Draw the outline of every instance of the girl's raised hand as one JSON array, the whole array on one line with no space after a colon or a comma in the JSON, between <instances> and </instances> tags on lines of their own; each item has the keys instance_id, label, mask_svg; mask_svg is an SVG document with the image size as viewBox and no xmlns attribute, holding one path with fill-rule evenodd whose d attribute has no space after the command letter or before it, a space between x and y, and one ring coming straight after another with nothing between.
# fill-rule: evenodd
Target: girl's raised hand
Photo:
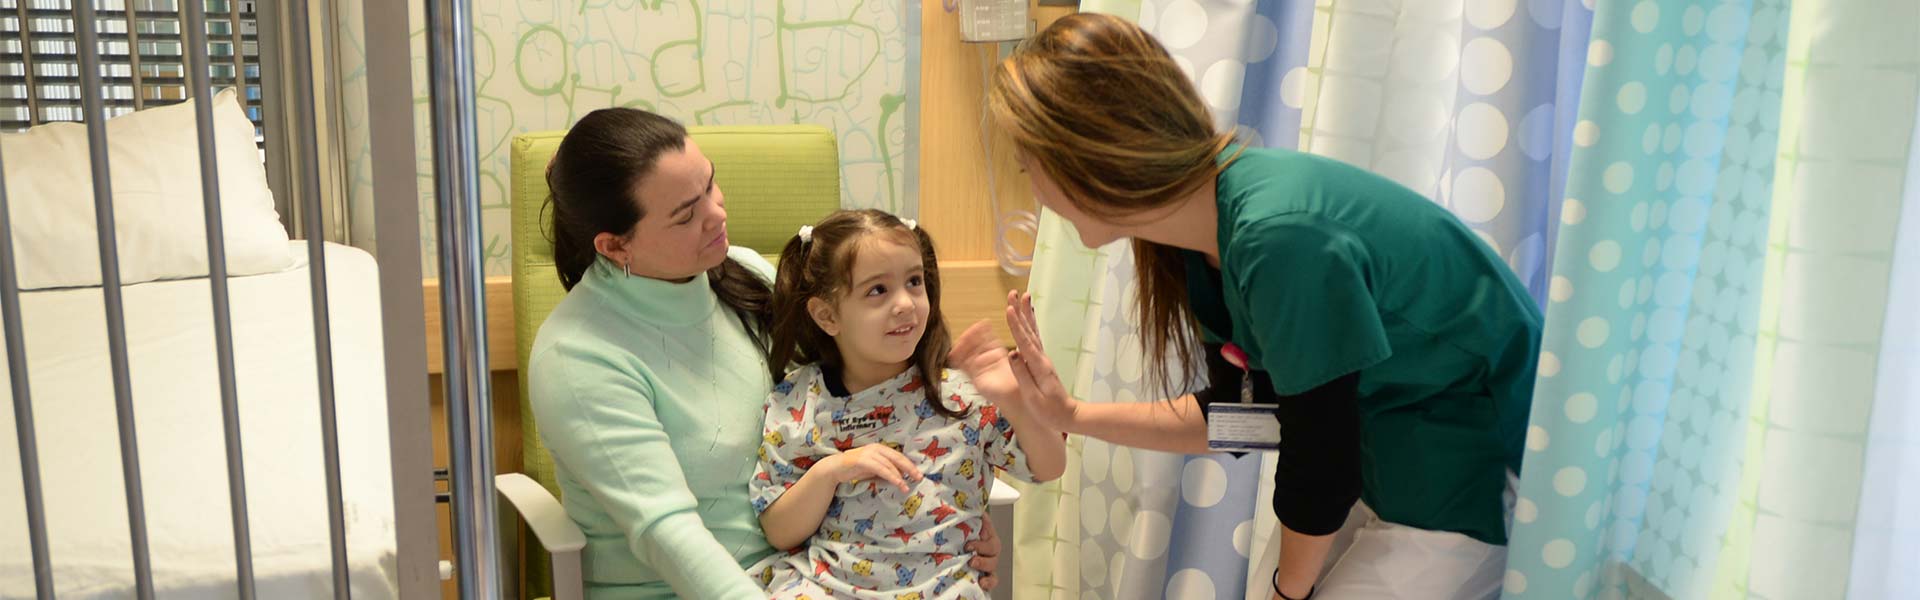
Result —
<instances>
[{"instance_id":1,"label":"girl's raised hand","mask_svg":"<svg viewBox=\"0 0 1920 600\"><path fill-rule=\"evenodd\" d=\"M966 374L978 392L989 401L998 404L1020 401L1020 391L1016 377L1008 361L1010 353L1001 341L996 338L987 322L980 321L971 326L958 337L949 356L949 363Z\"/></svg>"}]
</instances>

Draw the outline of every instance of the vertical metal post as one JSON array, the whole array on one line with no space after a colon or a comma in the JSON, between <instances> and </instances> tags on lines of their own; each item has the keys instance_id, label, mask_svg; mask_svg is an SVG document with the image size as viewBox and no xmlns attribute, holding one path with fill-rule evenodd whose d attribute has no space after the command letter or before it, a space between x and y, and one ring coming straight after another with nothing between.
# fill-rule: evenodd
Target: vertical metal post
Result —
<instances>
[{"instance_id":1,"label":"vertical metal post","mask_svg":"<svg viewBox=\"0 0 1920 600\"><path fill-rule=\"evenodd\" d=\"M184 34L182 59L195 112L214 329L228 478L231 519L236 561L236 584L241 600L252 600L256 593L252 559L234 359L222 212L212 109L213 98L205 26L204 0L184 0ZM129 16L136 14L129 5Z\"/></svg>"},{"instance_id":2,"label":"vertical metal post","mask_svg":"<svg viewBox=\"0 0 1920 600\"><path fill-rule=\"evenodd\" d=\"M327 16L326 22L318 31L317 41L320 47L317 51L319 63L315 70L324 87L315 101L323 104L324 108L319 114L329 117L322 125L325 140L329 141L324 150L325 164L339 166L322 171L323 188L332 217L327 224L328 239L340 244L356 245L352 235L353 209L348 190L350 186L344 167L348 160L345 149L344 111L341 105L342 88L336 39L339 35L333 27L340 9L336 0L313 0L318 6L317 14Z\"/></svg>"},{"instance_id":3,"label":"vertical metal post","mask_svg":"<svg viewBox=\"0 0 1920 600\"><path fill-rule=\"evenodd\" d=\"M121 454L137 599L151 600L153 596L151 569L127 352L121 283L118 262L106 125L94 0L74 0L75 26L81 78L82 114L88 137L104 304Z\"/></svg>"},{"instance_id":4,"label":"vertical metal post","mask_svg":"<svg viewBox=\"0 0 1920 600\"><path fill-rule=\"evenodd\" d=\"M303 194L304 229L308 251L320 403L320 413L331 547L334 598L348 599L349 588L334 387L324 248L325 240L319 198L319 174L312 60L308 8L305 0L289 0L286 5L290 39L295 49L292 59L293 94L292 101L293 131L300 132L307 146L298 169L299 181Z\"/></svg>"},{"instance_id":5,"label":"vertical metal post","mask_svg":"<svg viewBox=\"0 0 1920 600\"><path fill-rule=\"evenodd\" d=\"M145 109L144 75L141 71L141 55L137 4L140 0L123 0L123 9L127 28L128 58L130 69L130 77L133 103L136 111Z\"/></svg>"},{"instance_id":6,"label":"vertical metal post","mask_svg":"<svg viewBox=\"0 0 1920 600\"><path fill-rule=\"evenodd\" d=\"M29 112L27 120L29 127L39 124L41 120L38 104L38 96L39 92L36 81L36 74L33 68L35 64L32 45L31 22L29 15L29 0L16 0L16 12L19 23L23 72L26 86L26 104Z\"/></svg>"},{"instance_id":7,"label":"vertical metal post","mask_svg":"<svg viewBox=\"0 0 1920 600\"><path fill-rule=\"evenodd\" d=\"M332 36L324 26L307 34L312 47L297 47L284 26L291 23L287 14L293 7L278 2L260 2L257 20L265 25L258 28L260 64L286 66L283 72L264 70L258 82L263 96L272 97L293 93L293 83L283 75L292 71L294 60L309 59L317 93L310 91L316 104L316 128L310 132L293 129L289 113L275 108L278 103L263 102L262 126L265 133L264 152L269 165L268 185L276 191L276 202L286 202L290 208L284 211L293 230L304 232L305 201L321 202L325 240L341 243L348 242L346 182L338 169L328 169L325 165L345 163L337 141L345 136L338 119L327 115L339 115L338 90L330 82L336 82ZM315 164L321 164L319 195L311 195L298 184L300 166L308 163L299 153L318 149L321 157ZM335 14L329 0L309 0L309 16ZM302 144L308 140L321 140L329 143ZM284 173L272 165L288 165ZM277 132L299 131L294 137ZM309 52L320 58L307 58Z\"/></svg>"},{"instance_id":8,"label":"vertical metal post","mask_svg":"<svg viewBox=\"0 0 1920 600\"><path fill-rule=\"evenodd\" d=\"M410 61L374 59L405 55L410 51L412 2L372 1L362 2L366 88L365 102L368 134L368 164L373 195L375 251L379 269L388 418L394 500L397 581L401 599L440 596L438 528L436 522L433 441L421 432L431 431L426 356L425 310L421 301L422 260L415 135L415 117L413 103L392 101L415 97Z\"/></svg>"},{"instance_id":9,"label":"vertical metal post","mask_svg":"<svg viewBox=\"0 0 1920 600\"><path fill-rule=\"evenodd\" d=\"M236 90L240 95L243 107L247 103L244 40L241 5L241 0L226 0L230 22L229 33L232 45L232 55L235 71L234 77ZM269 21L261 16L265 14L264 9L256 13L256 38L260 47L264 48L268 43L267 34L263 32L268 24L277 27L278 20ZM268 69L267 63L262 60L262 77ZM267 8L271 8L276 3L266 2ZM266 92L263 87L263 100ZM277 70L278 64L272 66Z\"/></svg>"},{"instance_id":10,"label":"vertical metal post","mask_svg":"<svg viewBox=\"0 0 1920 600\"><path fill-rule=\"evenodd\" d=\"M446 403L450 439L451 495L457 575L462 598L499 598L501 593L497 541L496 498L493 479L492 435L481 262L471 4L468 0L428 0L426 14L434 161L437 198Z\"/></svg>"},{"instance_id":11,"label":"vertical metal post","mask_svg":"<svg viewBox=\"0 0 1920 600\"><path fill-rule=\"evenodd\" d=\"M10 212L4 181L0 181L0 319L3 323L19 454L36 593L38 600L52 600L54 592L39 467L22 318L11 236Z\"/></svg>"},{"instance_id":12,"label":"vertical metal post","mask_svg":"<svg viewBox=\"0 0 1920 600\"><path fill-rule=\"evenodd\" d=\"M314 134L311 130L302 131L290 123L286 103L265 101L270 97L281 97L293 89L284 82L291 63L281 52L283 27L288 22L285 14L290 10L277 1L255 3L256 36L260 68L254 82L261 94L259 123L264 136L263 146L269 187L273 194L276 207L291 235L298 237L303 230L305 193L299 179L302 160L294 155L298 137ZM235 67L235 84L245 106L249 85L246 77L240 0L228 0L230 10Z\"/></svg>"}]
</instances>

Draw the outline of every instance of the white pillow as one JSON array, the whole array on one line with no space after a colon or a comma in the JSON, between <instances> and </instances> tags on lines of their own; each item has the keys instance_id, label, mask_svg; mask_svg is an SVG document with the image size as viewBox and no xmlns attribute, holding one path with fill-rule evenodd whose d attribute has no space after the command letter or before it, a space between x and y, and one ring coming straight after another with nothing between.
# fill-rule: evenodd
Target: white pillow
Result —
<instances>
[{"instance_id":1,"label":"white pillow","mask_svg":"<svg viewBox=\"0 0 1920 600\"><path fill-rule=\"evenodd\" d=\"M107 137L120 276L123 284L205 276L208 270L195 115L191 102L134 112L107 121ZM102 281L87 137L83 123L55 123L0 137L19 284L23 290L101 285ZM280 224L254 138L254 129L230 88L215 95L213 112L227 269L232 277L279 271L291 267L287 233Z\"/></svg>"}]
</instances>

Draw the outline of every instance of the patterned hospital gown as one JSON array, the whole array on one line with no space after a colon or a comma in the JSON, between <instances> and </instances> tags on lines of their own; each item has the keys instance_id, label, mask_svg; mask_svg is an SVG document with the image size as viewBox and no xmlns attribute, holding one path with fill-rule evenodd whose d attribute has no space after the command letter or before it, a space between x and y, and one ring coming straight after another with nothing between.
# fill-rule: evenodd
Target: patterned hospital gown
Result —
<instances>
[{"instance_id":1,"label":"patterned hospital gown","mask_svg":"<svg viewBox=\"0 0 1920 600\"><path fill-rule=\"evenodd\" d=\"M840 485L821 525L807 545L787 554L760 577L774 599L870 598L889 600L923 600L989 597L978 585L978 573L966 565L972 557L963 547L980 534L993 468L1027 481L1033 478L1008 421L977 395L964 374L950 370L942 374L941 395L955 409L964 407L964 418L954 419L938 414L926 400L917 368L850 397L828 391L843 388L812 365L792 373L770 396L759 471L750 484L755 510L763 512L819 459L866 445L883 442L913 461L925 476L906 493L880 480Z\"/></svg>"}]
</instances>

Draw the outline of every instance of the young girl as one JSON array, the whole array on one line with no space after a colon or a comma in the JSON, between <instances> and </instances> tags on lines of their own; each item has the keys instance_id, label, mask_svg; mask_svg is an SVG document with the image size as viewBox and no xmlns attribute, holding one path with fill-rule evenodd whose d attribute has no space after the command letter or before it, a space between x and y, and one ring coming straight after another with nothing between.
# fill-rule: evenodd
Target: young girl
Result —
<instances>
[{"instance_id":1,"label":"young girl","mask_svg":"<svg viewBox=\"0 0 1920 600\"><path fill-rule=\"evenodd\" d=\"M893 600L987 597L963 547L981 531L992 470L999 468L1027 481L1049 481L1064 472L1063 436L1028 415L1006 358L982 323L969 329L950 356L958 371L947 369L950 341L940 312L938 272L932 242L915 224L876 210L840 211L795 236L782 253L775 286L771 368L778 384L769 401L759 471L749 486L769 543L790 553L761 577L774 598L854 597ZM790 374L784 372L791 362L801 366Z\"/></svg>"}]
</instances>

